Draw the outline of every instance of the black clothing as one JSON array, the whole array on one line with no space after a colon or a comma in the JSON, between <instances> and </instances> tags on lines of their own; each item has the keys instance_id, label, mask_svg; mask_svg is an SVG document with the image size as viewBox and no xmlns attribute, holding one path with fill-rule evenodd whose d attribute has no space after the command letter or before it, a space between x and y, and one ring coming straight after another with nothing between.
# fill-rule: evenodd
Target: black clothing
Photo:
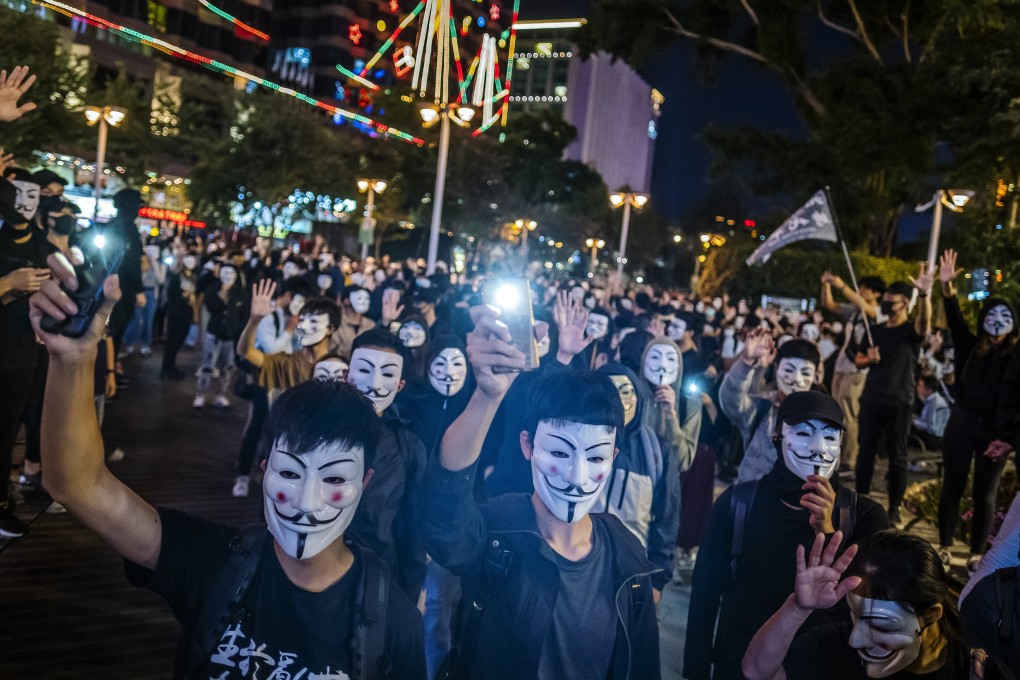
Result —
<instances>
[{"instance_id":1,"label":"black clothing","mask_svg":"<svg viewBox=\"0 0 1020 680\"><path fill-rule=\"evenodd\" d=\"M986 650L990 656L999 663L1008 667L1015 676L1020 676L1020 615L1020 598L1016 589L1017 567L1006 567L986 576L977 583L960 605L961 613L964 623L967 643L972 646ZM1007 639L1000 633L999 622L1009 616L1012 611L1011 633ZM1013 601L1007 604L1004 600L1007 596L1004 585L1011 577L1014 585Z\"/></svg>"},{"instance_id":2,"label":"black clothing","mask_svg":"<svg viewBox=\"0 0 1020 680\"><path fill-rule=\"evenodd\" d=\"M530 495L510 493L480 505L472 497L474 466L456 473L433 464L427 472L423 496L424 524L429 554L442 566L463 577L464 594L456 639L462 643L468 635L475 640L473 658L462 659L456 677L502 680L537 677L543 645L548 636L560 590L561 571L554 552L540 534ZM637 538L613 516L595 513L589 517L606 532L612 563L613 592L589 591L589 597L607 600L615 606L616 634L608 673L597 676L611 680L627 678L655 680L660 677L658 631L649 575L655 571ZM487 578L491 572L486 565L495 552L506 561L506 572L498 578ZM476 597L486 600L482 613L471 616ZM584 635L581 620L575 634Z\"/></svg>"},{"instance_id":3,"label":"black clothing","mask_svg":"<svg viewBox=\"0 0 1020 680\"><path fill-rule=\"evenodd\" d=\"M913 415L912 405L885 405L862 399L858 419L858 431L859 451L856 473L856 489L858 493L865 494L870 493L874 468L875 454L879 447L879 441L884 442L884 448L889 464L887 476L888 485L889 509L898 508L902 502L907 483L907 472L908 438Z\"/></svg>"},{"instance_id":4,"label":"black clothing","mask_svg":"<svg viewBox=\"0 0 1020 680\"><path fill-rule=\"evenodd\" d=\"M684 661L684 677L694 680L742 678L741 663L749 643L759 628L778 610L794 587L796 572L795 554L798 544L809 550L815 539L815 532L809 524L809 513L799 507L803 481L788 470L780 456L771 471L761 478L751 506L747 511L741 555L737 561L735 574L731 571L734 518L732 512L733 486L723 492L712 509L708 532L700 548L694 571ZM853 535L843 540L849 544L889 526L887 515L878 504L865 497L858 497ZM816 613L808 622L815 623L828 614ZM714 664L714 675L709 669Z\"/></svg>"},{"instance_id":5,"label":"black clothing","mask_svg":"<svg viewBox=\"0 0 1020 680\"><path fill-rule=\"evenodd\" d=\"M872 327L872 337L874 345L879 348L881 362L870 366L861 400L862 405L866 403L900 406L913 404L916 383L915 372L923 339L916 331L914 324L909 320L897 326L877 325ZM867 342L861 352L867 352ZM861 454L867 453L862 446Z\"/></svg>"},{"instance_id":6,"label":"black clothing","mask_svg":"<svg viewBox=\"0 0 1020 680\"><path fill-rule=\"evenodd\" d=\"M207 287L203 299L203 304L210 314L206 329L209 334L220 340L237 340L244 325L246 312L245 294L239 281L234 284L226 293L225 300L221 297L221 283L217 280Z\"/></svg>"},{"instance_id":7,"label":"black clothing","mask_svg":"<svg viewBox=\"0 0 1020 680\"><path fill-rule=\"evenodd\" d=\"M240 620L228 627L205 667L203 677L241 678L262 677L285 667L294 678L305 669L309 673L351 672L353 668L349 643L354 613L353 598L361 555L356 545L351 546L356 562L345 576L318 594L299 588L287 578L274 552L274 541L266 540L259 567L242 603L243 613ZM229 544L237 529L189 516L176 510L160 509L162 536L159 560L154 572L130 562L125 562L128 578L134 585L150 588L165 598L183 627L175 677L182 677L184 656L206 593L229 558ZM420 615L412 604L395 586L390 588L387 612L386 650L394 665L393 677L425 678Z\"/></svg>"}]
</instances>

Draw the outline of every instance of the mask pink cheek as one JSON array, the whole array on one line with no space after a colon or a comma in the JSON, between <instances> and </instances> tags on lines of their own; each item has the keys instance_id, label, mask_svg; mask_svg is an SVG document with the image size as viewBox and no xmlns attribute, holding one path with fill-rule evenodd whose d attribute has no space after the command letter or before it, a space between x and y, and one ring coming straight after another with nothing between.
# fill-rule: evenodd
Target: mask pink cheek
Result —
<instances>
[{"instance_id":1,"label":"mask pink cheek","mask_svg":"<svg viewBox=\"0 0 1020 680\"><path fill-rule=\"evenodd\" d=\"M330 491L328 495L328 504L337 508L347 508L354 504L358 499L360 495L360 489L351 483L341 485L341 486Z\"/></svg>"},{"instance_id":2,"label":"mask pink cheek","mask_svg":"<svg viewBox=\"0 0 1020 680\"><path fill-rule=\"evenodd\" d=\"M551 476L560 474L562 469L562 465L557 463L555 458L539 452L535 452L534 457L535 464L541 473L548 476Z\"/></svg>"}]
</instances>

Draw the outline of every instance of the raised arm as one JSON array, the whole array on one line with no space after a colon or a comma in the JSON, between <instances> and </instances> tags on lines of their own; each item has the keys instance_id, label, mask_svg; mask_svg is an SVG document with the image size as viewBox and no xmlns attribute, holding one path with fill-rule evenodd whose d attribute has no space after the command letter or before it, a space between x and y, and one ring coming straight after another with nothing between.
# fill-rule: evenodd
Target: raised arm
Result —
<instances>
[{"instance_id":1,"label":"raised arm","mask_svg":"<svg viewBox=\"0 0 1020 680\"><path fill-rule=\"evenodd\" d=\"M58 253L48 257L53 279L46 281L30 301L30 319L36 334L45 343L50 357L41 428L41 449L45 488L54 499L65 506L84 524L95 532L124 558L153 570L159 557L162 529L156 510L115 477L105 465L103 443L95 414L93 382L97 351L107 321L115 303L121 297L117 276L108 277L103 285L105 301L85 335L77 339L47 333L39 326L45 314L61 320L76 312L76 306L59 285L75 290L77 283L72 267L64 255Z\"/></svg>"},{"instance_id":2,"label":"raised arm","mask_svg":"<svg viewBox=\"0 0 1020 680\"><path fill-rule=\"evenodd\" d=\"M915 321L915 333L922 338L926 337L931 331L931 319L932 311L930 295L934 280L934 274L928 270L927 263L921 263L918 278L910 278L917 291L919 300L917 317Z\"/></svg>"},{"instance_id":3,"label":"raised arm","mask_svg":"<svg viewBox=\"0 0 1020 680\"><path fill-rule=\"evenodd\" d=\"M839 311L832 294L832 281L837 278L826 270L821 279L821 294L820 303L823 308L831 312L837 312Z\"/></svg>"},{"instance_id":4,"label":"raised arm","mask_svg":"<svg viewBox=\"0 0 1020 680\"><path fill-rule=\"evenodd\" d=\"M755 376L755 368L770 357L774 349L774 342L768 329L759 328L752 331L748 335L738 361L734 363L724 378L719 390L719 401L721 410L737 425L746 441L753 434L750 430L756 414L756 407L750 393Z\"/></svg>"},{"instance_id":5,"label":"raised arm","mask_svg":"<svg viewBox=\"0 0 1020 680\"><path fill-rule=\"evenodd\" d=\"M572 299L566 291L561 291L557 293L554 309L554 318L558 331L558 348L556 356L557 362L569 367L574 357L584 351L594 341L592 337L584 338L589 314L580 302Z\"/></svg>"},{"instance_id":6,"label":"raised arm","mask_svg":"<svg viewBox=\"0 0 1020 680\"><path fill-rule=\"evenodd\" d=\"M823 282L827 280L831 287L837 290L846 297L848 301L861 310L872 320L876 318L879 310L878 306L867 302L862 298L838 276L827 272L823 278Z\"/></svg>"},{"instance_id":7,"label":"raised arm","mask_svg":"<svg viewBox=\"0 0 1020 680\"><path fill-rule=\"evenodd\" d=\"M260 367L264 364L265 353L255 348L255 341L259 325L262 319L270 315L273 310L272 303L277 284L269 279L264 279L256 283L252 293L251 312L248 320L238 340L237 353L256 367Z\"/></svg>"}]
</instances>

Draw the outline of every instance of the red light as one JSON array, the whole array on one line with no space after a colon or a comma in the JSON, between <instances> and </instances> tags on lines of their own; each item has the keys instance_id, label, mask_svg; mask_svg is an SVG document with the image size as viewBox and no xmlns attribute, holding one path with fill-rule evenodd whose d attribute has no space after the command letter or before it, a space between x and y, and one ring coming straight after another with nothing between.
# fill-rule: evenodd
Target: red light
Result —
<instances>
[{"instance_id":1,"label":"red light","mask_svg":"<svg viewBox=\"0 0 1020 680\"><path fill-rule=\"evenodd\" d=\"M355 45L359 45L362 39L362 33L359 25L355 23L349 26L349 32L348 36L351 43Z\"/></svg>"},{"instance_id":2,"label":"red light","mask_svg":"<svg viewBox=\"0 0 1020 680\"><path fill-rule=\"evenodd\" d=\"M744 221L744 226L747 228L753 228L757 225L756 224L754 220L746 219Z\"/></svg>"}]
</instances>

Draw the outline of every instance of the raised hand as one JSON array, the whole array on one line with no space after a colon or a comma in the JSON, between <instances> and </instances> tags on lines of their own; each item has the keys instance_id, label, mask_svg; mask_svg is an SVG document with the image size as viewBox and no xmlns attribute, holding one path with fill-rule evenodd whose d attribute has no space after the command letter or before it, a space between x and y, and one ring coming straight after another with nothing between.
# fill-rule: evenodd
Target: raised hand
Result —
<instances>
[{"instance_id":1,"label":"raised hand","mask_svg":"<svg viewBox=\"0 0 1020 680\"><path fill-rule=\"evenodd\" d=\"M264 279L256 283L253 289L251 303L251 316L255 319L261 319L273 314L273 299L277 286L273 280L269 279Z\"/></svg>"},{"instance_id":2,"label":"raised hand","mask_svg":"<svg viewBox=\"0 0 1020 680\"><path fill-rule=\"evenodd\" d=\"M388 326L399 318L404 310L404 306L399 304L401 296L400 290L391 288L384 291L383 295L382 304L381 320L383 326Z\"/></svg>"},{"instance_id":3,"label":"raised hand","mask_svg":"<svg viewBox=\"0 0 1020 680\"><path fill-rule=\"evenodd\" d=\"M519 371L524 370L525 358L521 352L510 344L511 337L507 326L498 320L499 311L492 306L480 305L469 310L475 327L467 336L467 355L472 367L478 389L483 394L491 399L500 399L507 391Z\"/></svg>"},{"instance_id":4,"label":"raised hand","mask_svg":"<svg viewBox=\"0 0 1020 680\"><path fill-rule=\"evenodd\" d=\"M29 75L29 68L25 66L17 66L9 73L5 70L0 70L0 122L12 122L36 108L36 104L31 102L18 106L19 98L35 83L36 75Z\"/></svg>"},{"instance_id":5,"label":"raised hand","mask_svg":"<svg viewBox=\"0 0 1020 680\"><path fill-rule=\"evenodd\" d=\"M951 249L947 249L940 257L939 262L939 276L940 286L944 297L950 297L955 295L955 279L964 270L961 268L957 268L957 252Z\"/></svg>"},{"instance_id":6,"label":"raised hand","mask_svg":"<svg viewBox=\"0 0 1020 680\"><path fill-rule=\"evenodd\" d=\"M14 166L14 161L13 154L6 154L4 150L0 148L0 177L2 177L5 170L9 167Z\"/></svg>"},{"instance_id":7,"label":"raised hand","mask_svg":"<svg viewBox=\"0 0 1020 680\"><path fill-rule=\"evenodd\" d=\"M795 584L795 600L798 607L808 610L825 609L833 606L860 584L861 578L853 576L840 581L840 577L850 564L857 551L857 545L852 545L837 560L836 555L843 537L842 532L837 531L826 546L824 533L817 534L809 557L805 563L805 551L803 546L797 547L797 572Z\"/></svg>"},{"instance_id":8,"label":"raised hand","mask_svg":"<svg viewBox=\"0 0 1020 680\"><path fill-rule=\"evenodd\" d=\"M921 262L918 278L910 277L911 284L917 289L919 294L924 295L930 293L934 280L933 272L928 271L928 266L926 262ZM955 265L955 257L954 262Z\"/></svg>"},{"instance_id":9,"label":"raised hand","mask_svg":"<svg viewBox=\"0 0 1020 680\"><path fill-rule=\"evenodd\" d=\"M770 331L765 328L759 328L751 331L747 336L742 354L742 359L748 364L753 366L768 360L774 349L775 344Z\"/></svg>"},{"instance_id":10,"label":"raised hand","mask_svg":"<svg viewBox=\"0 0 1020 680\"><path fill-rule=\"evenodd\" d=\"M566 359L564 363L568 363L576 355L583 351L593 342L593 338L585 338L585 331L589 315L587 310L578 302L572 299L567 291L560 291L557 295L553 315L559 334L559 341L558 358Z\"/></svg>"}]
</instances>

